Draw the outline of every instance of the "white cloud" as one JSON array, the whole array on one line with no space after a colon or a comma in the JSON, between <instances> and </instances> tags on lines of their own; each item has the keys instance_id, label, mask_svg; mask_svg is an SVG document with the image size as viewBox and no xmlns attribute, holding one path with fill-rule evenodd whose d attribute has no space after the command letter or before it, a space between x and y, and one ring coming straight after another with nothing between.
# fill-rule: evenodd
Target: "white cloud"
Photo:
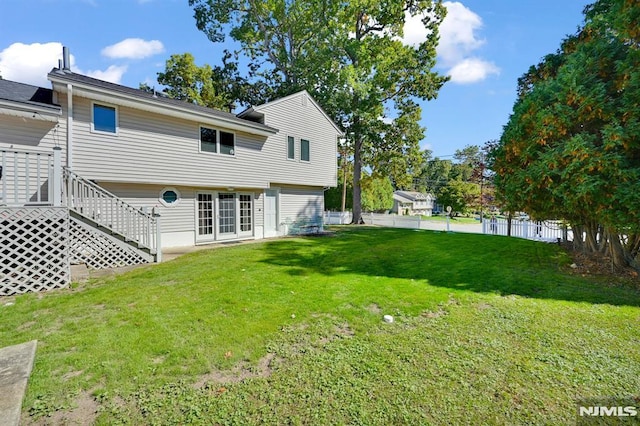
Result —
<instances>
[{"instance_id":1,"label":"white cloud","mask_svg":"<svg viewBox=\"0 0 640 426\"><path fill-rule=\"evenodd\" d=\"M440 39L437 49L438 57L442 64L450 70L446 73L451 76L451 82L461 84L469 84L481 81L492 75L499 75L500 69L494 63L477 57L469 56L476 50L485 44L486 40L479 37L477 33L484 26L481 17L461 3L448 1L443 3L447 10L447 14L439 28Z\"/></svg>"},{"instance_id":2,"label":"white cloud","mask_svg":"<svg viewBox=\"0 0 640 426\"><path fill-rule=\"evenodd\" d=\"M445 63L450 64L455 63L463 59L466 55L482 46L486 40L478 38L476 32L482 28L483 25L482 18L459 2L445 2L444 4L447 9L447 14L439 28L440 40L437 49L437 53Z\"/></svg>"},{"instance_id":3,"label":"white cloud","mask_svg":"<svg viewBox=\"0 0 640 426\"><path fill-rule=\"evenodd\" d=\"M408 10L405 14L405 21L403 29L403 36L402 40L404 44L412 46L416 46L425 41L428 35L429 35L429 31L425 27L422 21L424 15L419 15L411 16Z\"/></svg>"},{"instance_id":4,"label":"white cloud","mask_svg":"<svg viewBox=\"0 0 640 426\"><path fill-rule=\"evenodd\" d=\"M43 87L49 87L50 83L47 79L47 75L53 68L58 66L59 61L62 57L63 44L59 42L50 42L46 43L35 43L31 44L15 43L0 52L0 74L2 78ZM105 70L84 71L77 67L74 55L70 55L70 68L74 72L115 83L119 83L127 69L127 65L121 66L111 65Z\"/></svg>"},{"instance_id":5,"label":"white cloud","mask_svg":"<svg viewBox=\"0 0 640 426\"><path fill-rule=\"evenodd\" d=\"M128 68L126 65L121 66L111 65L104 71L98 70L92 71L88 71L86 74L87 76L106 81L118 84L120 84L122 77Z\"/></svg>"},{"instance_id":6,"label":"white cloud","mask_svg":"<svg viewBox=\"0 0 640 426\"><path fill-rule=\"evenodd\" d=\"M140 59L145 58L164 52L164 45L158 40L147 41L139 38L128 38L117 43L106 47L101 52L102 55L110 58L117 58Z\"/></svg>"},{"instance_id":7,"label":"white cloud","mask_svg":"<svg viewBox=\"0 0 640 426\"><path fill-rule=\"evenodd\" d=\"M485 79L490 75L497 75L500 73L500 69L493 63L477 58L466 58L459 62L450 69L448 73L451 77L451 82L461 84L469 84L481 81Z\"/></svg>"},{"instance_id":8,"label":"white cloud","mask_svg":"<svg viewBox=\"0 0 640 426\"><path fill-rule=\"evenodd\" d=\"M479 37L477 33L484 26L481 17L458 1L445 1L444 5L447 9L447 14L439 28L439 43L436 50L441 65L449 70L447 74L451 76L451 82L461 84L469 84L484 80L490 75L499 74L500 70L493 62L470 56L473 52L485 44L486 40ZM429 34L422 21L423 15L411 17L407 11L405 16L404 35L402 40L405 44L415 46L424 41Z\"/></svg>"},{"instance_id":9,"label":"white cloud","mask_svg":"<svg viewBox=\"0 0 640 426\"><path fill-rule=\"evenodd\" d=\"M58 42L50 42L48 43L35 43L31 44L15 43L6 48L0 52L0 74L4 79L16 81L39 86L48 86L49 84L46 76L53 68L58 66L58 62L62 57L62 44ZM75 58L70 54L71 65L75 64Z\"/></svg>"}]
</instances>

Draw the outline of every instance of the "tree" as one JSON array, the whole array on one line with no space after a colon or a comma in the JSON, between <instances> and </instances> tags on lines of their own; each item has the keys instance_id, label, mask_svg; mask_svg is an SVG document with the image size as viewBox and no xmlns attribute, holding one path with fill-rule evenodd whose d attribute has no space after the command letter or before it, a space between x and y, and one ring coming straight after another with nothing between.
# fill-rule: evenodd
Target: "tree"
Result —
<instances>
[{"instance_id":1,"label":"tree","mask_svg":"<svg viewBox=\"0 0 640 426\"><path fill-rule=\"evenodd\" d=\"M362 180L362 207L364 211L373 212L377 212L389 210L393 207L393 187L389 178L387 177L376 177L365 175Z\"/></svg>"},{"instance_id":2,"label":"tree","mask_svg":"<svg viewBox=\"0 0 640 426\"><path fill-rule=\"evenodd\" d=\"M452 215L463 214L468 212L470 207L472 207L480 194L480 186L474 183L466 182L459 180L452 180L440 190L437 196L438 203L444 206L452 206Z\"/></svg>"},{"instance_id":3,"label":"tree","mask_svg":"<svg viewBox=\"0 0 640 426\"><path fill-rule=\"evenodd\" d=\"M345 131L353 158L353 223L360 223L362 207L361 179L363 166L374 166L378 159L374 153L386 152L381 146L391 147L398 156L403 156L408 145L414 144L413 130L407 128L402 121L420 114L417 106L411 99L433 99L446 79L431 70L435 64L438 27L447 11L439 0L406 0L394 2L380 2L376 0L359 0L348 2L308 0L281 1L230 0L223 2L208 0L188 0L195 12L196 24L214 42L223 41L228 34L240 43L241 49L254 65L250 77L266 83L272 90L264 96L279 96L303 89L308 90ZM401 41L405 20L410 16L420 16L428 34L427 39L414 47ZM404 137L384 139L381 135L394 130L384 126L390 117ZM382 159L377 164L396 166L394 162Z\"/></svg>"},{"instance_id":4,"label":"tree","mask_svg":"<svg viewBox=\"0 0 640 426\"><path fill-rule=\"evenodd\" d=\"M420 173L423 158L419 143L423 139L425 129L419 125L421 110L416 104L407 100L404 105L400 105L400 115L390 123L378 122L377 124L381 127L378 132L379 140L371 144L370 150L363 155L363 163L370 165L373 175L380 177L389 177L393 187L399 190L413 190L416 175Z\"/></svg>"},{"instance_id":5,"label":"tree","mask_svg":"<svg viewBox=\"0 0 640 426\"><path fill-rule=\"evenodd\" d=\"M222 65L213 67L209 65L197 66L193 55L189 53L172 55L166 62L165 71L158 73L158 82L166 87L161 92L172 98L194 103L200 105L223 110L231 111L235 108L237 100L248 100L261 97L253 93L261 86L251 86L244 78L239 75L237 62L233 61L231 52L225 51L222 57ZM149 85L141 84L141 89L150 91Z\"/></svg>"},{"instance_id":6,"label":"tree","mask_svg":"<svg viewBox=\"0 0 640 426\"><path fill-rule=\"evenodd\" d=\"M492 169L496 172L495 181L499 196L509 210L524 210L537 219L562 218L572 223L575 247L592 252L610 255L615 265L638 265L636 261L640 247L640 115L637 106L640 101L640 48L636 19L640 13L640 4L623 0L600 0L585 8L585 23L576 34L565 39L557 53L545 57L542 62L528 71L519 81L519 96L499 143L491 153Z\"/></svg>"},{"instance_id":7,"label":"tree","mask_svg":"<svg viewBox=\"0 0 640 426\"><path fill-rule=\"evenodd\" d=\"M453 164L451 160L445 160L437 158L431 158L431 151L423 151L423 161L421 170L419 175L415 181L415 189L421 192L428 192L437 195L444 186L449 182Z\"/></svg>"}]
</instances>

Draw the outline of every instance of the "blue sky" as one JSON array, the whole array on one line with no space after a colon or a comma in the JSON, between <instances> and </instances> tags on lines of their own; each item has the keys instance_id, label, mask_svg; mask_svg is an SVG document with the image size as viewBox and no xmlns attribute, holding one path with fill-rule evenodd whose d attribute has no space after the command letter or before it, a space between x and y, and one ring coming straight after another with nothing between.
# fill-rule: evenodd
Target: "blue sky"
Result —
<instances>
[{"instance_id":1,"label":"blue sky","mask_svg":"<svg viewBox=\"0 0 640 426\"><path fill-rule=\"evenodd\" d=\"M224 46L212 44L197 28L187 0L0 0L2 8L0 32L0 75L6 79L49 87L45 74L58 63L63 45L70 47L73 71L136 88L142 82L157 86L156 77L171 54L189 52L194 55L198 64L218 64ZM442 89L437 99L424 104L422 124L427 130L421 146L432 150L435 156L445 157L468 145L481 145L488 140L499 138L513 106L518 78L545 55L555 51L565 35L575 32L582 21L582 10L591 0L462 0L446 2L449 13L442 28L437 71L453 77ZM419 28L407 27L406 41L420 39Z\"/></svg>"}]
</instances>

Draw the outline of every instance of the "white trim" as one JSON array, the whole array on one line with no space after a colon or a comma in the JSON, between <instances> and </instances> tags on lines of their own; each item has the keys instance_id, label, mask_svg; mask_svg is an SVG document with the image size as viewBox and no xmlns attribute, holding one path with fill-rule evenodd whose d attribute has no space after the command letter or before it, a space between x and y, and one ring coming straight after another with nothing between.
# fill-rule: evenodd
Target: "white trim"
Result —
<instances>
[{"instance_id":1,"label":"white trim","mask_svg":"<svg viewBox=\"0 0 640 426\"><path fill-rule=\"evenodd\" d=\"M293 136L287 135L286 146L286 159L289 161L296 161L296 148L295 137ZM293 158L289 157L289 139L291 138L293 142Z\"/></svg>"},{"instance_id":2,"label":"white trim","mask_svg":"<svg viewBox=\"0 0 640 426\"><path fill-rule=\"evenodd\" d=\"M311 155L311 146L310 139L308 139L300 138L300 160L298 161L305 163L310 163ZM308 155L308 159L306 159L306 160L302 158L303 153L302 144L303 141L306 141L308 145L307 153Z\"/></svg>"},{"instance_id":3,"label":"white trim","mask_svg":"<svg viewBox=\"0 0 640 426\"><path fill-rule=\"evenodd\" d=\"M198 152L209 155L216 155L224 157L236 157L237 151L237 147L236 140L237 142L236 132L223 129L217 127L213 127L206 125L200 124L198 128ZM202 142L201 138L202 132L202 128L213 130L216 132L216 152L204 151L202 149ZM221 142L220 144L221 131L233 135L233 148L231 154L221 153Z\"/></svg>"},{"instance_id":4,"label":"white trim","mask_svg":"<svg viewBox=\"0 0 640 426\"><path fill-rule=\"evenodd\" d=\"M92 85L74 82L76 89L76 95L82 97L96 100L100 102L111 103L117 102L118 105L151 112L163 115L184 119L191 121L200 121L209 125L226 127L238 131L266 137L277 133L277 129L264 129L249 121L245 123L239 122L231 118L226 118L217 116L213 116L205 111L201 112L186 108L182 108L178 105L174 105L156 102L152 99L146 99L128 94L120 93L104 88L96 87ZM52 83L67 84L67 80L50 73L48 77Z\"/></svg>"},{"instance_id":5,"label":"white trim","mask_svg":"<svg viewBox=\"0 0 640 426\"><path fill-rule=\"evenodd\" d=\"M194 214L194 223L195 227L194 231L195 239L195 244L204 243L210 243L216 241L216 204L217 194L215 191L207 190L201 191L195 191ZM212 207L211 205L212 213L212 233L203 235L199 234L200 229L199 224L199 194L206 194L212 196Z\"/></svg>"},{"instance_id":6,"label":"white trim","mask_svg":"<svg viewBox=\"0 0 640 426\"><path fill-rule=\"evenodd\" d=\"M71 84L67 84L67 112L66 135L67 148L66 163L67 167L71 169L73 168L73 102L73 87Z\"/></svg>"},{"instance_id":7,"label":"white trim","mask_svg":"<svg viewBox=\"0 0 640 426\"><path fill-rule=\"evenodd\" d=\"M5 115L17 116L19 117L46 121L57 122L62 114L61 108L54 109L27 104L20 102L16 102L0 99L0 114ZM35 117L33 115L37 113Z\"/></svg>"},{"instance_id":8,"label":"white trim","mask_svg":"<svg viewBox=\"0 0 640 426\"><path fill-rule=\"evenodd\" d=\"M264 198L263 203L263 237L265 238L279 236L281 229L280 221L281 211L281 189L278 187L270 187L272 188L265 189L263 193ZM267 193L272 190L275 195L275 228L272 233L267 233L266 220L266 215L267 209L266 207Z\"/></svg>"},{"instance_id":9,"label":"white trim","mask_svg":"<svg viewBox=\"0 0 640 426\"><path fill-rule=\"evenodd\" d=\"M173 208L177 206L180 202L182 198L180 191L174 187L164 187L159 193L159 197L158 199L161 204L165 207L169 208ZM175 201L171 203L166 202L163 197L163 194L168 191L172 191L176 193L177 197Z\"/></svg>"},{"instance_id":10,"label":"white trim","mask_svg":"<svg viewBox=\"0 0 640 426\"><path fill-rule=\"evenodd\" d=\"M91 101L91 118L90 129L91 133L110 136L118 136L119 132L119 110L117 105L109 104L101 102ZM114 109L115 132L104 131L100 130L96 130L94 126L95 122L94 112L96 105L101 107Z\"/></svg>"}]
</instances>

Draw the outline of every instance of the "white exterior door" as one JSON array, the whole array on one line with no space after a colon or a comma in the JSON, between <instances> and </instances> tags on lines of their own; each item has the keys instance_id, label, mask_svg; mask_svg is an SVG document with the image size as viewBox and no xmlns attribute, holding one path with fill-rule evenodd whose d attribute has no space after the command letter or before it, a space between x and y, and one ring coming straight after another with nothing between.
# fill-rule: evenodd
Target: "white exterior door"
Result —
<instances>
[{"instance_id":1,"label":"white exterior door","mask_svg":"<svg viewBox=\"0 0 640 426\"><path fill-rule=\"evenodd\" d=\"M214 234L215 226L214 220L215 204L215 198L214 193L210 192L197 192L196 237L196 242L206 242L215 240L215 232Z\"/></svg>"},{"instance_id":2,"label":"white exterior door","mask_svg":"<svg viewBox=\"0 0 640 426\"><path fill-rule=\"evenodd\" d=\"M207 242L252 237L254 234L253 195L249 193L207 192L197 192L196 219L196 242Z\"/></svg>"},{"instance_id":3,"label":"white exterior door","mask_svg":"<svg viewBox=\"0 0 640 426\"><path fill-rule=\"evenodd\" d=\"M270 189L265 191L264 210L264 237L270 237L277 236L278 232L278 191L276 190Z\"/></svg>"}]
</instances>

